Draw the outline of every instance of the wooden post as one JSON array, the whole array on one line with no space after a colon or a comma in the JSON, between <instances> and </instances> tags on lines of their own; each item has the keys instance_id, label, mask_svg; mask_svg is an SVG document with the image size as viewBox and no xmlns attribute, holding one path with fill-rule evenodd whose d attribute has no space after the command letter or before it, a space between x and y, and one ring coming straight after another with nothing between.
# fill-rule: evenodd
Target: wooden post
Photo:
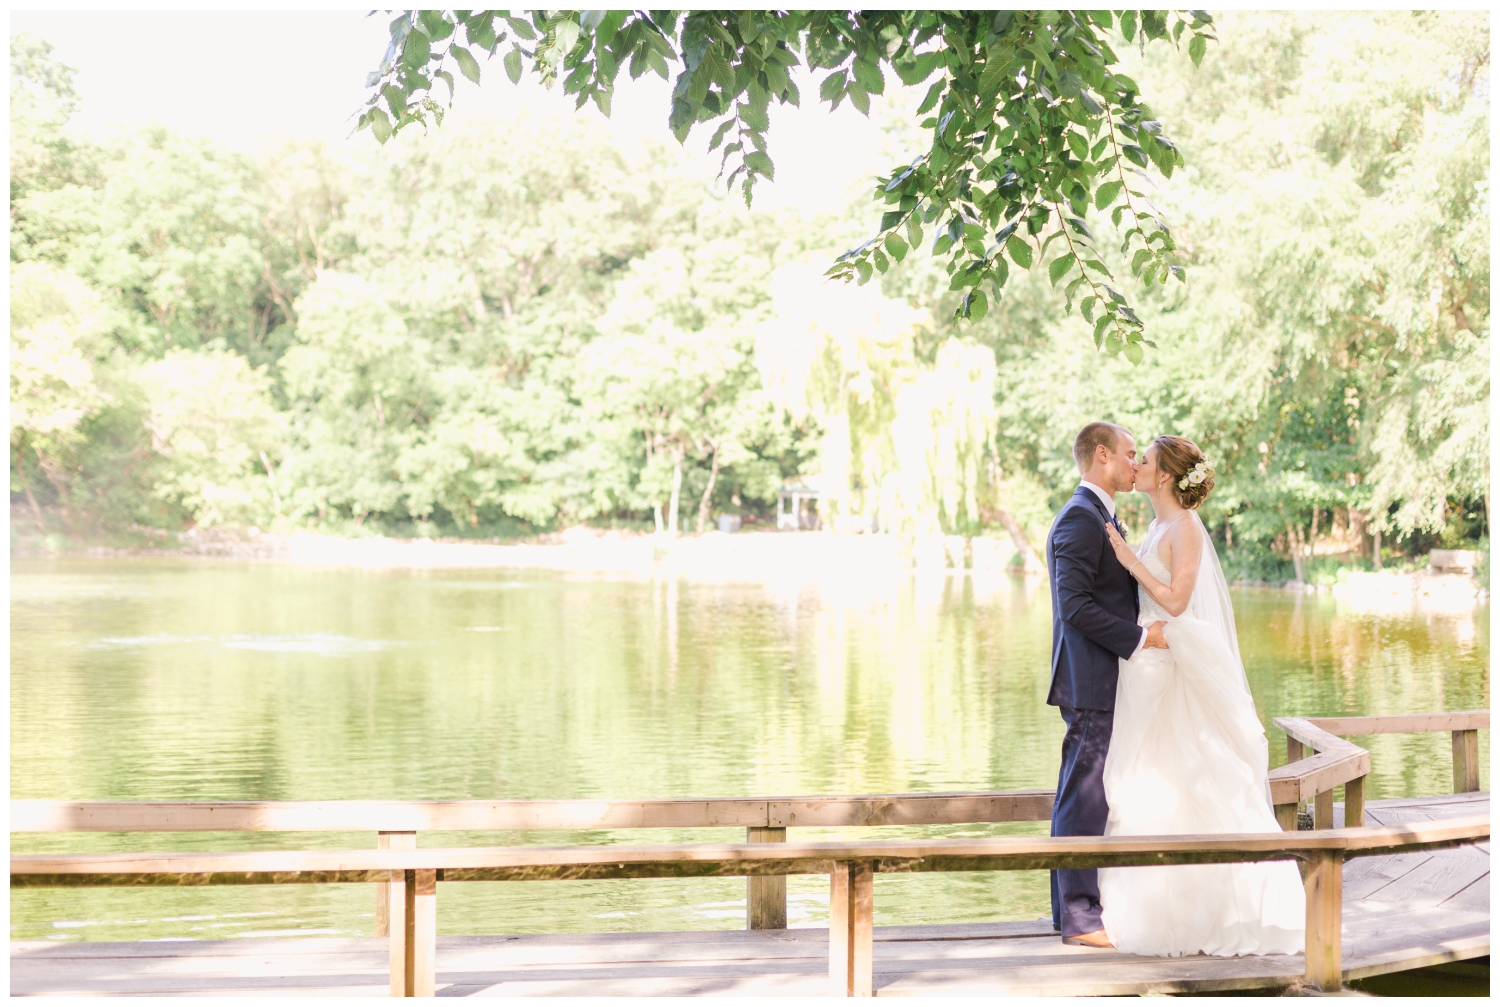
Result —
<instances>
[{"instance_id":1,"label":"wooden post","mask_svg":"<svg viewBox=\"0 0 1500 1007\"><path fill-rule=\"evenodd\" d=\"M409 977L407 946L408 941L406 883L407 872L393 869L390 873L391 880L385 887L388 891L388 906L390 997L408 997Z\"/></svg>"},{"instance_id":2,"label":"wooden post","mask_svg":"<svg viewBox=\"0 0 1500 1007\"><path fill-rule=\"evenodd\" d=\"M1333 789L1325 791L1319 792L1314 797L1314 828L1320 830L1334 828L1333 809Z\"/></svg>"},{"instance_id":3,"label":"wooden post","mask_svg":"<svg viewBox=\"0 0 1500 1007\"><path fill-rule=\"evenodd\" d=\"M747 876L747 930L781 930L787 927L786 877L782 875ZM747 828L747 843L787 842L787 830L783 827L760 827L752 826Z\"/></svg>"},{"instance_id":4,"label":"wooden post","mask_svg":"<svg viewBox=\"0 0 1500 1007\"><path fill-rule=\"evenodd\" d=\"M1307 748L1293 736L1287 735L1287 765L1292 764L1306 757ZM1297 814L1302 806L1300 801L1292 806L1293 810L1291 814L1289 827L1283 820L1283 831L1297 831Z\"/></svg>"},{"instance_id":5,"label":"wooden post","mask_svg":"<svg viewBox=\"0 0 1500 1007\"><path fill-rule=\"evenodd\" d=\"M391 884L375 884L376 898L374 937L385 937L390 935ZM416 848L416 832L390 832L382 831L377 834L377 848L384 850L411 850Z\"/></svg>"},{"instance_id":6,"label":"wooden post","mask_svg":"<svg viewBox=\"0 0 1500 1007\"><path fill-rule=\"evenodd\" d=\"M1477 730L1454 730L1452 734L1454 793L1478 792L1480 788L1478 734Z\"/></svg>"},{"instance_id":7,"label":"wooden post","mask_svg":"<svg viewBox=\"0 0 1500 1007\"><path fill-rule=\"evenodd\" d=\"M1298 831L1298 804L1294 803L1275 805L1275 813L1279 824L1284 831Z\"/></svg>"},{"instance_id":8,"label":"wooden post","mask_svg":"<svg viewBox=\"0 0 1500 1007\"><path fill-rule=\"evenodd\" d=\"M1361 827L1365 825L1364 797L1363 793L1365 778L1359 777L1345 782L1345 804L1344 827L1349 828Z\"/></svg>"},{"instance_id":9,"label":"wooden post","mask_svg":"<svg viewBox=\"0 0 1500 1007\"><path fill-rule=\"evenodd\" d=\"M835 862L830 884L829 959L830 997L873 997L873 865L868 862Z\"/></svg>"},{"instance_id":10,"label":"wooden post","mask_svg":"<svg viewBox=\"0 0 1500 1007\"><path fill-rule=\"evenodd\" d=\"M1341 851L1316 851L1308 855L1305 879L1306 911L1305 950L1305 977L1308 983L1325 993L1338 991L1341 987L1342 977L1341 927L1342 873L1343 857Z\"/></svg>"},{"instance_id":11,"label":"wooden post","mask_svg":"<svg viewBox=\"0 0 1500 1007\"><path fill-rule=\"evenodd\" d=\"M392 925L392 996L435 997L436 905L436 869L420 869L404 871L402 925L399 931ZM399 941L400 949L401 992L397 992L396 976L398 971L396 953Z\"/></svg>"}]
</instances>

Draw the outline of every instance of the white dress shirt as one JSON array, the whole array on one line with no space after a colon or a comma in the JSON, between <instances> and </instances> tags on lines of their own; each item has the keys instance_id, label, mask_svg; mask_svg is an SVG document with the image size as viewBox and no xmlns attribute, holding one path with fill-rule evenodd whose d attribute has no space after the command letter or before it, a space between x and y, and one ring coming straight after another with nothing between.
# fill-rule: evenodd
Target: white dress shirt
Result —
<instances>
[{"instance_id":1,"label":"white dress shirt","mask_svg":"<svg viewBox=\"0 0 1500 1007\"><path fill-rule=\"evenodd\" d=\"M1100 487L1085 479L1081 481L1081 485L1089 490L1101 500L1110 516L1115 518L1116 512L1113 497ZM1138 654L1145 644L1149 630L1143 626L1140 641L1136 649L1132 654L1132 658Z\"/></svg>"},{"instance_id":2,"label":"white dress shirt","mask_svg":"<svg viewBox=\"0 0 1500 1007\"><path fill-rule=\"evenodd\" d=\"M1100 487L1085 479L1081 481L1081 485L1091 491L1101 500L1110 516L1114 517L1116 513L1115 503L1112 496Z\"/></svg>"}]
</instances>

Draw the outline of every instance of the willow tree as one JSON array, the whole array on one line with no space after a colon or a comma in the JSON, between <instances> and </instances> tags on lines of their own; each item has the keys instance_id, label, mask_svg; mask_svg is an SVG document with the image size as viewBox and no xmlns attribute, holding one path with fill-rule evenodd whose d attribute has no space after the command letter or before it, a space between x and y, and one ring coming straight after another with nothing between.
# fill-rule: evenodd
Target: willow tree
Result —
<instances>
[{"instance_id":1,"label":"willow tree","mask_svg":"<svg viewBox=\"0 0 1500 1007\"><path fill-rule=\"evenodd\" d=\"M442 121L441 84L451 105L456 72L479 84L482 57L499 57L512 83L528 71L609 115L619 71L675 77L668 124L682 143L697 124L713 127L709 150L722 150L722 169L750 202L756 180L775 178L767 132L769 103L801 104L792 70L824 71L818 97L835 108L846 100L863 113L886 88L888 71L909 87L931 82L917 113L931 138L928 148L877 181L883 211L873 237L838 257L828 274L863 284L933 236L932 254L945 258L961 318L981 319L1007 283L1011 264L1024 270L1045 262L1049 277L1092 323L1095 345L1139 363L1151 341L1104 259L1088 211L1108 212L1134 275L1150 283L1183 276L1171 232L1138 184L1152 166L1168 177L1184 160L1141 99L1138 84L1120 72L1112 44L1168 40L1200 63L1212 36L1212 19L1202 11L534 11L519 17L507 11L404 11L389 24L390 46L379 68L366 78L371 94L358 122L383 143L404 127Z\"/></svg>"}]
</instances>

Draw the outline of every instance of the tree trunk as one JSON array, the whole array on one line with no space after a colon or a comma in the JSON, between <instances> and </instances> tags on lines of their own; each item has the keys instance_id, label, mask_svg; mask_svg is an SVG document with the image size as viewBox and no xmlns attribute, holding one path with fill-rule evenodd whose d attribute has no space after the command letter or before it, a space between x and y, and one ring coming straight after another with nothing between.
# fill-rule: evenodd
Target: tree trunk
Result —
<instances>
[{"instance_id":1,"label":"tree trunk","mask_svg":"<svg viewBox=\"0 0 1500 1007\"><path fill-rule=\"evenodd\" d=\"M711 458L711 470L707 486L701 498L697 521L697 533L702 535L710 518L711 500L715 488L719 467L719 449L715 445Z\"/></svg>"},{"instance_id":2,"label":"tree trunk","mask_svg":"<svg viewBox=\"0 0 1500 1007\"><path fill-rule=\"evenodd\" d=\"M71 502L70 485L60 466L53 463L38 451L38 464L44 476L53 488L65 522L69 528L77 528L78 516Z\"/></svg>"},{"instance_id":3,"label":"tree trunk","mask_svg":"<svg viewBox=\"0 0 1500 1007\"><path fill-rule=\"evenodd\" d=\"M282 505L278 490L275 472L265 450L260 450L259 455L268 476L271 491L273 495L273 500L276 516L280 517Z\"/></svg>"},{"instance_id":4,"label":"tree trunk","mask_svg":"<svg viewBox=\"0 0 1500 1007\"><path fill-rule=\"evenodd\" d=\"M1232 532L1232 527L1227 515L1225 521L1225 536L1226 552L1231 551L1233 547Z\"/></svg>"},{"instance_id":5,"label":"tree trunk","mask_svg":"<svg viewBox=\"0 0 1500 1007\"><path fill-rule=\"evenodd\" d=\"M42 523L43 519L42 511L29 485L23 486L25 496L37 522L39 527Z\"/></svg>"},{"instance_id":6,"label":"tree trunk","mask_svg":"<svg viewBox=\"0 0 1500 1007\"><path fill-rule=\"evenodd\" d=\"M662 506L659 502L655 502L652 508L655 530L656 534L661 535L664 525L663 519Z\"/></svg>"},{"instance_id":7,"label":"tree trunk","mask_svg":"<svg viewBox=\"0 0 1500 1007\"><path fill-rule=\"evenodd\" d=\"M674 538L679 535L679 507L683 474L682 468L683 454L680 449L674 456L673 480L668 507L668 535Z\"/></svg>"},{"instance_id":8,"label":"tree trunk","mask_svg":"<svg viewBox=\"0 0 1500 1007\"><path fill-rule=\"evenodd\" d=\"M1373 529L1371 534L1372 540L1372 557L1374 570L1378 572L1382 570L1382 535L1381 531L1378 527Z\"/></svg>"},{"instance_id":9,"label":"tree trunk","mask_svg":"<svg viewBox=\"0 0 1500 1007\"><path fill-rule=\"evenodd\" d=\"M1011 512L1005 509L998 509L996 515L1011 537L1014 547L1023 559L1023 569L1027 572L1045 572L1045 567L1027 538L1023 529L1019 522Z\"/></svg>"},{"instance_id":10,"label":"tree trunk","mask_svg":"<svg viewBox=\"0 0 1500 1007\"><path fill-rule=\"evenodd\" d=\"M1302 551L1304 534L1301 527L1288 520L1287 529L1287 535L1289 551L1293 562L1295 580L1300 583L1305 583L1303 557Z\"/></svg>"}]
</instances>

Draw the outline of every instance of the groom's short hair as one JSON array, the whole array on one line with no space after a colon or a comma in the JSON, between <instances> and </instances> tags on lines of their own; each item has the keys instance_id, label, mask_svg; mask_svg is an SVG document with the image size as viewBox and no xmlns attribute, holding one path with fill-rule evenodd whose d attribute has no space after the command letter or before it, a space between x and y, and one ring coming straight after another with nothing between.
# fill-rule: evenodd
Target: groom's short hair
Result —
<instances>
[{"instance_id":1,"label":"groom's short hair","mask_svg":"<svg viewBox=\"0 0 1500 1007\"><path fill-rule=\"evenodd\" d=\"M1129 431L1119 425L1103 421L1096 421L1088 424L1077 435L1073 448L1073 456L1081 473L1087 471L1098 446L1104 445L1111 451L1117 450L1120 434L1128 435Z\"/></svg>"}]
</instances>

